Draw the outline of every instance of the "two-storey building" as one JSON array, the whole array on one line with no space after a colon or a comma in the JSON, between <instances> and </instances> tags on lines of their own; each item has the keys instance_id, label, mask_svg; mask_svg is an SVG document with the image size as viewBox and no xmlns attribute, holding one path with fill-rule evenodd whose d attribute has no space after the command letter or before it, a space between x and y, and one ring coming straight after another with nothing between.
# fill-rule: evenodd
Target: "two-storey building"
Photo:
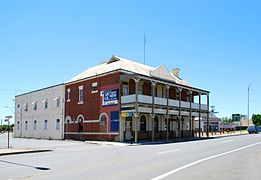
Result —
<instances>
[{"instance_id":1,"label":"two-storey building","mask_svg":"<svg viewBox=\"0 0 261 180\"><path fill-rule=\"evenodd\" d=\"M119 57L113 56L110 60L97 66L90 68L73 78L65 84L65 138L84 140L101 140L122 141L129 140L134 136L135 142L142 140L169 139L187 137L192 137L196 132L200 137L201 125L200 120L197 127L195 127L195 118L202 119L203 116L207 121L207 127L209 127L209 91L194 87L183 80L179 77L179 68L175 68L171 74L164 65L156 68L132 61ZM202 96L206 96L206 102L202 102ZM194 102L197 98L198 102Z\"/></svg>"},{"instance_id":2,"label":"two-storey building","mask_svg":"<svg viewBox=\"0 0 261 180\"><path fill-rule=\"evenodd\" d=\"M15 120L14 137L32 138L51 139L63 139L64 137L64 92L64 84L57 85L34 91L16 96L15 99Z\"/></svg>"}]
</instances>

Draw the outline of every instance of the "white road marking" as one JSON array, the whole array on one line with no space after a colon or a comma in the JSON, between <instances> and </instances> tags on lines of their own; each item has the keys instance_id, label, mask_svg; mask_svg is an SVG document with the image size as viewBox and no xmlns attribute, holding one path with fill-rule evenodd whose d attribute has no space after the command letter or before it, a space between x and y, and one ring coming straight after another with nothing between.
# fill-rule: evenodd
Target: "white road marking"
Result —
<instances>
[{"instance_id":1,"label":"white road marking","mask_svg":"<svg viewBox=\"0 0 261 180\"><path fill-rule=\"evenodd\" d=\"M202 162L212 159L222 156L236 152L242 150L261 144L261 142L259 142L245 146L229 151L222 153L212 156L198 160L188 164L175 169L161 175L151 179L152 180L160 180L165 178L180 171L192 166L193 166Z\"/></svg>"},{"instance_id":2,"label":"white road marking","mask_svg":"<svg viewBox=\"0 0 261 180\"><path fill-rule=\"evenodd\" d=\"M234 141L236 140L225 140L227 141L222 141L225 143Z\"/></svg>"},{"instance_id":3,"label":"white road marking","mask_svg":"<svg viewBox=\"0 0 261 180\"><path fill-rule=\"evenodd\" d=\"M174 152L180 151L180 149L175 149L173 150L166 151L160 152L156 153L158 154L164 154Z\"/></svg>"}]
</instances>

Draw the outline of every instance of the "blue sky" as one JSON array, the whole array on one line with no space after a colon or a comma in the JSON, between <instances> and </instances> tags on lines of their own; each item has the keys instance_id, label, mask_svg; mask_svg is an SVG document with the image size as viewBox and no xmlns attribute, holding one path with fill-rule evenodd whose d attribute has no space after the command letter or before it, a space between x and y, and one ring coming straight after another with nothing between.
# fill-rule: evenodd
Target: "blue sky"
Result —
<instances>
[{"instance_id":1,"label":"blue sky","mask_svg":"<svg viewBox=\"0 0 261 180\"><path fill-rule=\"evenodd\" d=\"M146 55L146 64L156 67L163 64L170 70L176 67L181 69L180 76L194 86L211 91L210 98L211 105L215 105L220 117L229 116L233 113L247 114L247 88L250 82L254 82L250 92L250 113L261 113L261 82L260 78L261 56L261 20L260 1L218 0L189 0L151 1L141 0L81 1L77 0L65 1L51 0L25 1L3 0L0 7L0 60L1 64L0 79L0 118L4 119L5 115L12 115L12 109L4 107L14 107L14 96L21 93L64 82L86 69L110 58L113 54L138 61L143 63L143 37L145 33L147 38Z\"/></svg>"}]
</instances>

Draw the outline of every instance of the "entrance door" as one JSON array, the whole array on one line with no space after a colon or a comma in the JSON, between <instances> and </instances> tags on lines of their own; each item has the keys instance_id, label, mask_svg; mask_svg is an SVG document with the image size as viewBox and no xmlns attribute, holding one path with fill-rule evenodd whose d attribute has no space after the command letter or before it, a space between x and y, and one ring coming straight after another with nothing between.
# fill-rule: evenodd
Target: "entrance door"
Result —
<instances>
[{"instance_id":1,"label":"entrance door","mask_svg":"<svg viewBox=\"0 0 261 180\"><path fill-rule=\"evenodd\" d=\"M131 140L132 125L132 118L131 117L127 117L125 123L125 140Z\"/></svg>"}]
</instances>

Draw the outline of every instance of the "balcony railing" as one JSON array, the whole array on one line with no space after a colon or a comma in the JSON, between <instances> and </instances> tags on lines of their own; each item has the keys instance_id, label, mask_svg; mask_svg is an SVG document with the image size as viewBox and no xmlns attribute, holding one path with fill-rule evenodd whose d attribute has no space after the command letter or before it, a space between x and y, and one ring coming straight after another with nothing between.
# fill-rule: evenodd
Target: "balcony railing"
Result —
<instances>
[{"instance_id":1,"label":"balcony railing","mask_svg":"<svg viewBox=\"0 0 261 180\"><path fill-rule=\"evenodd\" d=\"M124 96L121 97L121 103L124 104L128 104L135 103L135 93L134 95L130 95ZM152 104L152 96L140 95L138 95L138 103L151 104ZM164 98L155 97L154 101L155 105L159 105L166 106L167 104L167 100L168 99ZM169 99L169 106L175 107L179 107L179 101L177 100ZM190 109L190 102L181 101L181 107L184 108ZM199 108L199 104L197 103L192 103L191 106L192 109L194 109L198 110ZM201 104L201 110L207 110L207 105L203 104Z\"/></svg>"}]
</instances>

